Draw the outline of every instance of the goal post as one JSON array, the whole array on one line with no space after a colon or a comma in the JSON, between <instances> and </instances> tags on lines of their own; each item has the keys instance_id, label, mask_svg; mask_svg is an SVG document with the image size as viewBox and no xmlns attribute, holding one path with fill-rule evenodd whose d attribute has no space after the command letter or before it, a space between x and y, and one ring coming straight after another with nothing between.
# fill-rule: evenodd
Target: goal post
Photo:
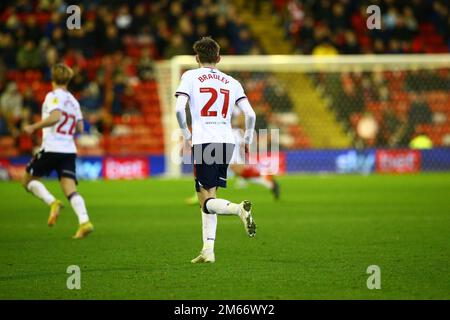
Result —
<instances>
[{"instance_id":1,"label":"goal post","mask_svg":"<svg viewBox=\"0 0 450 320\"><path fill-rule=\"evenodd\" d=\"M274 55L238 56L223 56L217 68L241 81L252 105L262 117L257 125L281 129L282 148L288 150L393 147L403 147L404 142L395 142L395 132L382 133L387 137L377 138L386 122L384 118L392 109L398 118L411 116L409 112L411 100L418 95L424 95L419 101L427 101L433 114L441 112L444 117L448 117L450 72L450 54L440 54L420 55L354 55L321 57L313 56ZM175 101L174 94L184 71L198 66L194 56L176 56L170 60L158 63L156 70L162 107L162 119L164 130L166 169L167 176L178 177L182 174L180 162L174 160L179 150L179 141L172 136L178 129L175 113ZM364 130L359 131L359 121L370 113L376 123L377 137L371 135L370 125ZM434 122L412 121L411 135L419 131L421 125L427 130L432 131ZM434 145L446 145L447 141L444 133ZM448 120L440 120L448 124Z\"/></svg>"}]
</instances>

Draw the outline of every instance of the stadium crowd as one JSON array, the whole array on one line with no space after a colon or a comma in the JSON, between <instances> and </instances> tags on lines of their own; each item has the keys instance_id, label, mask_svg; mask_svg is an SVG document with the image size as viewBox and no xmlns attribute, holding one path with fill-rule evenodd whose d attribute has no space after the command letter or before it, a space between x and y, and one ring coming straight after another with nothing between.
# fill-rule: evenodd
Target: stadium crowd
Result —
<instances>
[{"instance_id":1,"label":"stadium crowd","mask_svg":"<svg viewBox=\"0 0 450 320\"><path fill-rule=\"evenodd\" d=\"M21 133L21 127L40 115L40 108L45 92L49 90L50 67L60 60L74 68L75 76L69 87L80 101L85 116L88 133L94 136L100 136L104 133L117 132L115 117L144 113L136 84L143 84L145 88L155 88L155 60L168 59L175 55L193 53L189 45L202 35L211 35L219 42L223 54L258 54L265 53L232 2L224 0L181 0L141 1L134 3L122 0L101 1L27 0L1 1L0 10L0 136L13 136L20 153L31 153L33 144L38 141L39 136L29 137ZM413 0L409 1L375 0L370 3L381 5L383 30L367 32L365 25L365 3L353 0L303 0L265 0L273 4L274 10L284 18L288 38L294 42L298 53L319 54L437 52L448 51L450 23L449 10L444 1ZM261 82L257 92L263 92L266 103L256 107L262 122L270 121L268 109L277 107L276 99L284 99L286 108L292 110L292 102L288 96L273 79ZM83 28L70 30L66 26L66 7L74 3L81 7ZM259 1L248 1L245 5L252 6L258 15ZM159 117L158 112L150 117Z\"/></svg>"},{"instance_id":2,"label":"stadium crowd","mask_svg":"<svg viewBox=\"0 0 450 320\"><path fill-rule=\"evenodd\" d=\"M19 129L40 113L41 96L36 91L44 92L49 86L34 86L35 82L48 82L50 78L50 67L58 61L63 61L74 69L76 75L69 86L80 100L91 133L101 133L112 125L112 115L137 114L141 111L134 92L136 82L154 82L154 60L167 59L175 55L192 53L191 44L201 36L211 35L220 43L223 54L242 54L261 53L260 48L233 5L226 1L199 0L195 1L144 1L134 4L124 1L76 1L21 0L3 2L0 6L0 103L0 136L13 135L22 153L31 153L32 142ZM69 4L76 4L81 7L83 28L70 30L66 26L66 9Z\"/></svg>"},{"instance_id":3,"label":"stadium crowd","mask_svg":"<svg viewBox=\"0 0 450 320\"><path fill-rule=\"evenodd\" d=\"M413 53L448 52L450 48L450 11L447 0L414 0L410 1L388 0L373 0L369 1L343 0L336 1L328 0L274 0L275 6L284 18L287 36L293 39L298 53L323 55L373 53L377 54L392 53ZM381 18L381 29L368 30L366 26L366 20L369 15L366 10L369 5L376 5L380 8Z\"/></svg>"}]
</instances>

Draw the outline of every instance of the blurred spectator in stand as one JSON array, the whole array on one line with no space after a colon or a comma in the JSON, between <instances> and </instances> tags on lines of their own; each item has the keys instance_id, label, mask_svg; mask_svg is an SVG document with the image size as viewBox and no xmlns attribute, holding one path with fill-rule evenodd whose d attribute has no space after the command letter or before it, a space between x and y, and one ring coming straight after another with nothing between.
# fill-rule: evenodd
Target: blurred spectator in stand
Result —
<instances>
[{"instance_id":1,"label":"blurred spectator in stand","mask_svg":"<svg viewBox=\"0 0 450 320\"><path fill-rule=\"evenodd\" d=\"M0 110L0 136L6 136L10 135L9 125L8 122L1 109Z\"/></svg>"},{"instance_id":2,"label":"blurred spectator in stand","mask_svg":"<svg viewBox=\"0 0 450 320\"><path fill-rule=\"evenodd\" d=\"M287 26L288 34L290 35L294 35L298 34L302 27L304 19L305 19L305 14L302 3L301 3L297 0L290 0L287 4L286 6L288 14L289 15L287 19Z\"/></svg>"},{"instance_id":3,"label":"blurred spectator in stand","mask_svg":"<svg viewBox=\"0 0 450 320\"><path fill-rule=\"evenodd\" d=\"M169 10L167 15L167 19L168 23L170 26L174 26L178 24L178 22L183 15L183 7L181 2L177 0L173 0L169 2ZM205 9L205 15L207 6L203 6Z\"/></svg>"},{"instance_id":4,"label":"blurred spectator in stand","mask_svg":"<svg viewBox=\"0 0 450 320\"><path fill-rule=\"evenodd\" d=\"M67 36L63 28L58 26L57 28L56 26L52 32L50 39L50 44L54 47L56 48L57 52L61 55L65 53L66 52L67 44Z\"/></svg>"},{"instance_id":5,"label":"blurred spectator in stand","mask_svg":"<svg viewBox=\"0 0 450 320\"><path fill-rule=\"evenodd\" d=\"M330 40L325 40L314 48L312 54L318 56L332 56L337 55L339 54L337 49L333 46Z\"/></svg>"},{"instance_id":6,"label":"blurred spectator in stand","mask_svg":"<svg viewBox=\"0 0 450 320\"><path fill-rule=\"evenodd\" d=\"M293 110L293 104L288 94L283 86L272 76L267 83L263 93L263 100L270 104L272 110L276 110L278 112L289 112Z\"/></svg>"},{"instance_id":7,"label":"blurred spectator in stand","mask_svg":"<svg viewBox=\"0 0 450 320\"><path fill-rule=\"evenodd\" d=\"M120 61L117 68L116 72L120 72L124 74L127 78L129 83L130 82L135 82L138 80L137 75L137 68L132 58L128 56L124 56Z\"/></svg>"},{"instance_id":8,"label":"blurred spectator in stand","mask_svg":"<svg viewBox=\"0 0 450 320\"><path fill-rule=\"evenodd\" d=\"M185 43L181 34L177 33L172 36L171 41L169 45L164 52L164 56L167 60L177 55L183 55L190 54L191 52L188 47L186 43Z\"/></svg>"},{"instance_id":9,"label":"blurred spectator in stand","mask_svg":"<svg viewBox=\"0 0 450 320\"><path fill-rule=\"evenodd\" d=\"M267 107L260 103L255 106L254 110L256 115L255 130L263 129L267 129L268 127L269 121L269 111Z\"/></svg>"},{"instance_id":10,"label":"blurred spectator in stand","mask_svg":"<svg viewBox=\"0 0 450 320\"><path fill-rule=\"evenodd\" d=\"M393 109L389 107L384 107L382 114L381 127L378 133L377 140L377 145L382 146L386 146L389 142L389 138L393 136L400 126L401 124Z\"/></svg>"},{"instance_id":11,"label":"blurred spectator in stand","mask_svg":"<svg viewBox=\"0 0 450 320\"><path fill-rule=\"evenodd\" d=\"M35 115L40 116L41 114L41 108L39 104L36 100L32 89L30 86L27 86L23 93L23 107L31 112L31 116Z\"/></svg>"},{"instance_id":12,"label":"blurred spectator in stand","mask_svg":"<svg viewBox=\"0 0 450 320\"><path fill-rule=\"evenodd\" d=\"M5 64L0 60L0 93L4 91L6 87L8 82L7 77L7 68Z\"/></svg>"},{"instance_id":13,"label":"blurred spectator in stand","mask_svg":"<svg viewBox=\"0 0 450 320\"><path fill-rule=\"evenodd\" d=\"M411 40L414 34L415 30L413 29L408 28L408 27L403 16L398 16L396 19L396 25L394 29L392 30L391 35L392 38L402 42Z\"/></svg>"},{"instance_id":14,"label":"blurred spectator in stand","mask_svg":"<svg viewBox=\"0 0 450 320\"><path fill-rule=\"evenodd\" d=\"M17 64L20 69L37 69L41 67L42 63L41 56L40 52L35 43L31 40L27 40L23 46L19 50L17 54Z\"/></svg>"},{"instance_id":15,"label":"blurred spectator in stand","mask_svg":"<svg viewBox=\"0 0 450 320\"><path fill-rule=\"evenodd\" d=\"M117 28L113 25L111 24L106 27L106 36L103 40L103 42L102 47L101 47L106 54L111 54L122 49L122 46L121 39L119 36Z\"/></svg>"},{"instance_id":16,"label":"blurred spectator in stand","mask_svg":"<svg viewBox=\"0 0 450 320\"><path fill-rule=\"evenodd\" d=\"M244 8L251 10L252 14L256 16L260 14L261 12L263 2L264 3L268 4L272 6L273 6L273 1L271 0L246 0L244 3Z\"/></svg>"},{"instance_id":17,"label":"blurred spectator in stand","mask_svg":"<svg viewBox=\"0 0 450 320\"><path fill-rule=\"evenodd\" d=\"M156 30L154 34L156 48L157 46L159 56L163 57L166 49L169 43L171 38L171 34L167 21L163 20L159 20L156 25ZM206 34L207 29L204 33Z\"/></svg>"},{"instance_id":18,"label":"blurred spectator in stand","mask_svg":"<svg viewBox=\"0 0 450 320\"><path fill-rule=\"evenodd\" d=\"M333 17L332 6L331 7L332 1L328 0L317 0L319 1L315 1L311 4L312 8L312 12L316 19L319 21L323 22L327 22L332 21Z\"/></svg>"},{"instance_id":19,"label":"blurred spectator in stand","mask_svg":"<svg viewBox=\"0 0 450 320\"><path fill-rule=\"evenodd\" d=\"M63 9L65 9L64 6L65 5L64 0L39 0L38 3L38 8L44 11L49 11L47 12L56 11L60 11Z\"/></svg>"},{"instance_id":20,"label":"blurred spectator in stand","mask_svg":"<svg viewBox=\"0 0 450 320\"><path fill-rule=\"evenodd\" d=\"M53 33L58 27L60 28L64 26L61 16L58 12L54 12L51 14L50 21L48 21L44 28L44 35L48 38L50 39L52 37Z\"/></svg>"},{"instance_id":21,"label":"blurred spectator in stand","mask_svg":"<svg viewBox=\"0 0 450 320\"><path fill-rule=\"evenodd\" d=\"M242 29L239 33L239 38L237 42L235 43L234 47L236 51L236 54L248 54L254 46L254 42L248 29L244 28L246 29Z\"/></svg>"},{"instance_id":22,"label":"blurred spectator in stand","mask_svg":"<svg viewBox=\"0 0 450 320\"><path fill-rule=\"evenodd\" d=\"M188 17L184 17L180 19L179 24L179 30L185 42L190 44L195 42L197 39L195 35L195 31L193 26Z\"/></svg>"},{"instance_id":23,"label":"blurred spectator in stand","mask_svg":"<svg viewBox=\"0 0 450 320\"><path fill-rule=\"evenodd\" d=\"M363 111L364 107L364 100L362 82L360 78L361 74L353 73L349 75L343 75L343 91L342 91L339 103L340 105L339 111L339 115L343 121L348 122L351 114L355 113L359 113Z\"/></svg>"},{"instance_id":24,"label":"blurred spectator in stand","mask_svg":"<svg viewBox=\"0 0 450 320\"><path fill-rule=\"evenodd\" d=\"M47 81L51 81L51 70L52 66L56 64L58 62L59 58L58 52L56 48L51 46L46 50L45 55L45 61L44 65L42 69L43 74L43 78Z\"/></svg>"},{"instance_id":25,"label":"blurred spectator in stand","mask_svg":"<svg viewBox=\"0 0 450 320\"><path fill-rule=\"evenodd\" d=\"M375 39L373 45L373 53L376 54L382 54L386 53L385 45L383 41L384 40L379 39Z\"/></svg>"},{"instance_id":26,"label":"blurred spectator in stand","mask_svg":"<svg viewBox=\"0 0 450 320\"><path fill-rule=\"evenodd\" d=\"M394 39L389 40L388 49L387 53L394 54L399 54L403 53L403 51L401 47L401 43L398 40Z\"/></svg>"},{"instance_id":27,"label":"blurred spectator in stand","mask_svg":"<svg viewBox=\"0 0 450 320\"><path fill-rule=\"evenodd\" d=\"M398 12L395 6L390 6L387 11L382 17L385 28L391 30L389 29L394 29L397 23Z\"/></svg>"},{"instance_id":28,"label":"blurred spectator in stand","mask_svg":"<svg viewBox=\"0 0 450 320\"><path fill-rule=\"evenodd\" d=\"M435 23L437 31L441 34L445 34L448 33L448 21L450 17L449 14L449 5L448 0L446 1L433 1L432 4L432 19Z\"/></svg>"},{"instance_id":29,"label":"blurred spectator in stand","mask_svg":"<svg viewBox=\"0 0 450 320\"><path fill-rule=\"evenodd\" d=\"M2 57L3 63L7 65L9 69L10 68L15 68L16 66L16 51L15 42L12 34L8 33L1 33L0 31L0 56Z\"/></svg>"},{"instance_id":30,"label":"blurred spectator in stand","mask_svg":"<svg viewBox=\"0 0 450 320\"><path fill-rule=\"evenodd\" d=\"M314 21L313 17L309 16L307 16L304 21L304 23L300 29L297 42L298 42L298 48L301 54L311 54L312 51L314 47Z\"/></svg>"},{"instance_id":31,"label":"blurred spectator in stand","mask_svg":"<svg viewBox=\"0 0 450 320\"><path fill-rule=\"evenodd\" d=\"M356 128L357 138L355 142L357 148L373 147L379 130L379 126L374 116L369 112L365 112L362 116L358 122Z\"/></svg>"},{"instance_id":32,"label":"blurred spectator in stand","mask_svg":"<svg viewBox=\"0 0 450 320\"><path fill-rule=\"evenodd\" d=\"M11 119L12 122L15 123L19 120L22 113L23 105L23 98L19 91L16 82L10 82L6 87L5 91L3 93L0 98L0 109L7 119Z\"/></svg>"},{"instance_id":33,"label":"blurred spectator in stand","mask_svg":"<svg viewBox=\"0 0 450 320\"><path fill-rule=\"evenodd\" d=\"M361 53L359 44L358 44L356 36L354 32L350 30L347 30L344 34L344 43L340 51L344 54L357 54Z\"/></svg>"},{"instance_id":34,"label":"blurred spectator in stand","mask_svg":"<svg viewBox=\"0 0 450 320\"><path fill-rule=\"evenodd\" d=\"M91 19L90 19L85 22L84 26L84 30L83 43L81 47L82 52L83 54L86 58L90 58L94 56L96 51L97 42L96 35L96 29L95 20Z\"/></svg>"},{"instance_id":35,"label":"blurred spectator in stand","mask_svg":"<svg viewBox=\"0 0 450 320\"><path fill-rule=\"evenodd\" d=\"M32 41L35 43L39 43L40 40L42 36L40 28L37 23L36 18L34 15L28 15L25 20L24 29L25 35L25 39L28 40Z\"/></svg>"},{"instance_id":36,"label":"blurred spectator in stand","mask_svg":"<svg viewBox=\"0 0 450 320\"><path fill-rule=\"evenodd\" d=\"M113 83L114 81L113 90L113 95L112 106L111 110L114 116L115 115L121 115L122 113L122 107L121 103L123 99L123 95L125 90L125 86L126 80L122 73L118 73L114 75Z\"/></svg>"},{"instance_id":37,"label":"blurred spectator in stand","mask_svg":"<svg viewBox=\"0 0 450 320\"><path fill-rule=\"evenodd\" d=\"M153 79L154 77L154 61L151 56L150 54L150 50L148 48L144 48L141 52L141 56L138 62L137 66L137 70L139 78L144 81L148 81Z\"/></svg>"},{"instance_id":38,"label":"blurred spectator in stand","mask_svg":"<svg viewBox=\"0 0 450 320\"><path fill-rule=\"evenodd\" d=\"M134 89L132 85L127 85L124 92L121 100L122 112L123 114L132 115L140 114L140 110L139 110L137 101Z\"/></svg>"},{"instance_id":39,"label":"blurred spectator in stand","mask_svg":"<svg viewBox=\"0 0 450 320\"><path fill-rule=\"evenodd\" d=\"M202 24L198 24L195 33L197 38L201 38L201 37L209 35L208 34L208 26L204 23L200 23Z\"/></svg>"},{"instance_id":40,"label":"blurred spectator in stand","mask_svg":"<svg viewBox=\"0 0 450 320\"><path fill-rule=\"evenodd\" d=\"M129 33L133 22L133 17L130 13L130 10L128 4L123 4L121 7L120 5L117 15L115 19L115 23L120 35L123 35Z\"/></svg>"},{"instance_id":41,"label":"blurred spectator in stand","mask_svg":"<svg viewBox=\"0 0 450 320\"><path fill-rule=\"evenodd\" d=\"M96 131L103 132L104 127L103 122L103 113L102 106L103 104L102 93L97 83L95 82L90 82L85 88L82 92L81 96L79 100L80 104L86 120L92 125L95 126ZM92 132L92 126L91 129Z\"/></svg>"},{"instance_id":42,"label":"blurred spectator in stand","mask_svg":"<svg viewBox=\"0 0 450 320\"><path fill-rule=\"evenodd\" d=\"M142 3L138 3L134 8L133 14L133 18L130 25L129 29L131 33L135 34L139 34L142 30L145 26L146 27L150 26L150 19L148 15L147 14L146 6Z\"/></svg>"},{"instance_id":43,"label":"blurred spectator in stand","mask_svg":"<svg viewBox=\"0 0 450 320\"><path fill-rule=\"evenodd\" d=\"M424 133L420 131L419 131L409 143L409 147L412 149L432 149L433 147L433 143L431 139Z\"/></svg>"},{"instance_id":44,"label":"blurred spectator in stand","mask_svg":"<svg viewBox=\"0 0 450 320\"><path fill-rule=\"evenodd\" d=\"M345 8L343 4L339 2L335 2L334 4L333 2L332 10L333 16L332 20L328 21L330 29L331 29L336 33L340 32L347 28L349 25L349 20L345 13Z\"/></svg>"},{"instance_id":45,"label":"blurred spectator in stand","mask_svg":"<svg viewBox=\"0 0 450 320\"><path fill-rule=\"evenodd\" d=\"M410 6L406 6L403 11L403 15L404 23L406 27L411 33L412 35L416 35L416 34L418 30L418 23L413 10Z\"/></svg>"},{"instance_id":46,"label":"blurred spectator in stand","mask_svg":"<svg viewBox=\"0 0 450 320\"><path fill-rule=\"evenodd\" d=\"M428 124L432 122L432 113L428 104L426 100L422 94L412 93L411 96L412 103L409 110L408 115L408 123L412 130L419 124Z\"/></svg>"},{"instance_id":47,"label":"blurred spectator in stand","mask_svg":"<svg viewBox=\"0 0 450 320\"><path fill-rule=\"evenodd\" d=\"M23 155L31 155L33 150L34 139L36 135L35 133L31 136L23 131L24 126L28 125L32 123L31 114L31 110L27 108L23 108L20 120L17 124L14 131L15 131L14 136L16 136L16 144L18 147L19 153Z\"/></svg>"}]
</instances>

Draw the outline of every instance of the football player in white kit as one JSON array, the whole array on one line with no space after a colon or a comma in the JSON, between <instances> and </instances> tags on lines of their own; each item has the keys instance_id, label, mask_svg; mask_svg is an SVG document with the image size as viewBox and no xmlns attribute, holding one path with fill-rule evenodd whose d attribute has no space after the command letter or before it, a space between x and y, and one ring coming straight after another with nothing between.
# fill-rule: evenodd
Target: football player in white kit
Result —
<instances>
[{"instance_id":1,"label":"football player in white kit","mask_svg":"<svg viewBox=\"0 0 450 320\"><path fill-rule=\"evenodd\" d=\"M216 198L216 191L218 187L226 188L228 165L232 157L235 140L231 125L232 110L235 105L239 105L246 118L245 144L247 150L252 141L256 116L246 97L243 89L240 83L230 76L218 70L215 65L220 61L219 52L220 48L216 41L209 37L203 37L194 44L193 48L196 54L196 59L199 64L199 68L187 71L182 76L180 84L175 94L177 98L176 105L176 115L186 143L192 146L195 186L201 210L202 218L203 247L199 256L190 262L195 263L215 263L214 246L217 224L217 215L235 215L241 218L247 233L250 237L254 237L256 233L256 226L251 213L252 202L245 200L237 204L224 199ZM185 110L188 101L192 122L192 135L187 126Z\"/></svg>"},{"instance_id":2,"label":"football player in white kit","mask_svg":"<svg viewBox=\"0 0 450 320\"><path fill-rule=\"evenodd\" d=\"M79 227L73 239L82 239L92 232L94 228L89 219L84 200L81 195L77 192L76 185L77 184L75 163L77 150L74 140L75 131L83 132L82 114L79 103L66 88L73 75L73 71L67 66L60 63L52 67L52 84L53 90L46 95L42 108L42 120L38 122L24 127L24 131L30 134L39 129L43 130L41 150L33 158L27 166L23 184L26 190L45 202L50 208L50 214L48 220L48 226L54 226L63 207L62 202L56 199L39 180L42 176L48 176L54 169L57 173L62 190L69 201L78 218Z\"/></svg>"}]
</instances>

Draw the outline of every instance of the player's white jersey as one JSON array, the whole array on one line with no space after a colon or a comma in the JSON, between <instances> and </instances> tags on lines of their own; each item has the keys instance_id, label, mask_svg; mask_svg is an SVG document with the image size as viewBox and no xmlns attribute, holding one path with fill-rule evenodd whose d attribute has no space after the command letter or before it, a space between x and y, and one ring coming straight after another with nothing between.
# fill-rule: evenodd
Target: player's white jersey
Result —
<instances>
[{"instance_id":1,"label":"player's white jersey","mask_svg":"<svg viewBox=\"0 0 450 320\"><path fill-rule=\"evenodd\" d=\"M233 108L241 99L246 99L246 96L240 83L232 77L214 68L204 67L187 71L182 75L181 82L175 94L177 96L181 94L186 95L189 99L189 104L192 122L192 144L215 143L235 143L235 138L232 131L231 123L231 119Z\"/></svg>"},{"instance_id":2,"label":"player's white jersey","mask_svg":"<svg viewBox=\"0 0 450 320\"><path fill-rule=\"evenodd\" d=\"M51 127L44 128L43 131L42 149L46 152L67 153L76 153L77 151L74 139L74 135L76 131L76 125L78 121L82 120L82 115L79 103L71 93L62 89L57 89L48 93L45 98L42 108L42 117L43 119L48 117L53 110L60 110L62 115L58 123Z\"/></svg>"}]
</instances>

